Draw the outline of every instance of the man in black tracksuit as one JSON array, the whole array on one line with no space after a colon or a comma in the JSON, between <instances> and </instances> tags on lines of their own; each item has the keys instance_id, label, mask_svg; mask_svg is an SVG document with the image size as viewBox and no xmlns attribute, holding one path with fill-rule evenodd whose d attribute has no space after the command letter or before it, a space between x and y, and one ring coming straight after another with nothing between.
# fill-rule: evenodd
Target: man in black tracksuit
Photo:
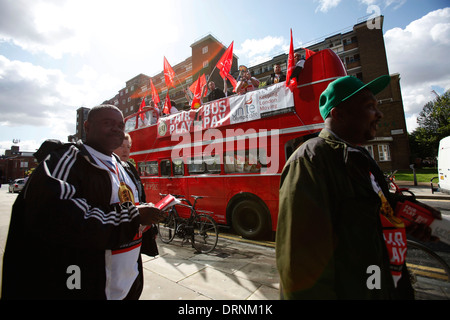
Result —
<instances>
[{"instance_id":1,"label":"man in black tracksuit","mask_svg":"<svg viewBox=\"0 0 450 320\"><path fill-rule=\"evenodd\" d=\"M139 205L139 194L131 176L126 172L112 151L122 144L124 136L124 123L122 113L115 106L100 106L92 109L85 124L87 136L86 143L64 144L46 141L35 155L41 161L14 203L3 262L2 299L138 299L142 289L142 264L140 258L140 248L142 241L141 226L158 222L158 210L149 206Z\"/></svg>"}]
</instances>

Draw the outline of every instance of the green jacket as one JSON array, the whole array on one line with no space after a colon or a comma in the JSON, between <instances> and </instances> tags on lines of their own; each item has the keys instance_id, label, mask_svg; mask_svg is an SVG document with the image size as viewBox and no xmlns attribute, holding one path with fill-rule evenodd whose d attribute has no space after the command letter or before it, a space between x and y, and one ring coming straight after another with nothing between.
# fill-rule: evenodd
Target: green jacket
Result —
<instances>
[{"instance_id":1,"label":"green jacket","mask_svg":"<svg viewBox=\"0 0 450 320\"><path fill-rule=\"evenodd\" d=\"M288 160L282 172L279 196L279 213L276 240L276 259L281 281L282 295L285 299L380 299L413 298L408 276L404 274L397 290L389 270L389 258L383 238L379 212L381 200L372 187L369 171L374 175L382 188L389 194L381 170L364 149L352 147L337 138L325 128L317 138L309 139ZM373 283L373 277L378 277L381 289L369 289L367 282ZM379 267L379 272L371 272L370 266Z\"/></svg>"}]
</instances>

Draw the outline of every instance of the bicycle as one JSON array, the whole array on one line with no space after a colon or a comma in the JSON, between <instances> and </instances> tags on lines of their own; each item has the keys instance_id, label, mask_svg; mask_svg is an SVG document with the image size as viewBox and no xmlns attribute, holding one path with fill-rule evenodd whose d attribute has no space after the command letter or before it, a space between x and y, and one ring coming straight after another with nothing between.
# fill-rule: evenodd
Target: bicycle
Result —
<instances>
[{"instance_id":1,"label":"bicycle","mask_svg":"<svg viewBox=\"0 0 450 320\"><path fill-rule=\"evenodd\" d=\"M169 243L177 236L185 241L191 241L192 246L198 253L208 253L215 249L218 241L218 228L216 223L212 217L210 216L211 212L196 209L195 207L198 200L205 197L192 195L191 197L195 199L193 204L185 197L181 195L172 195L177 199L185 203L180 203L168 209L168 213L166 218L158 224L158 233L160 238L163 243ZM177 211L176 206L188 207L190 211L190 216L187 218L181 218ZM167 196L164 194L160 194L160 196Z\"/></svg>"},{"instance_id":2,"label":"bicycle","mask_svg":"<svg viewBox=\"0 0 450 320\"><path fill-rule=\"evenodd\" d=\"M385 174L385 178L388 184L390 192L392 190L396 194L400 195L404 195L404 191L405 192L414 197L415 199L415 197L414 193L409 190L409 188L400 188L395 182L395 173L398 171L396 170L389 174Z\"/></svg>"}]
</instances>

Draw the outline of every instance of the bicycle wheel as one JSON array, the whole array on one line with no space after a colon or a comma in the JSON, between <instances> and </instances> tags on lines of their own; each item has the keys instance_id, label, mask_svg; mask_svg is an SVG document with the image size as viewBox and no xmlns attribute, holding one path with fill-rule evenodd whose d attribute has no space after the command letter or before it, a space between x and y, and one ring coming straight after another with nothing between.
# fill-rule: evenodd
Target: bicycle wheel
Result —
<instances>
[{"instance_id":1,"label":"bicycle wheel","mask_svg":"<svg viewBox=\"0 0 450 320\"><path fill-rule=\"evenodd\" d=\"M174 212L173 213L173 208L168 212L168 216L162 222L158 223L158 233L160 238L163 243L169 243L174 239L177 227L176 216Z\"/></svg>"},{"instance_id":2,"label":"bicycle wheel","mask_svg":"<svg viewBox=\"0 0 450 320\"><path fill-rule=\"evenodd\" d=\"M447 262L432 250L423 244L411 240L407 240L407 255L406 262L409 270L413 278L413 286L423 279L450 282L450 267Z\"/></svg>"},{"instance_id":3,"label":"bicycle wheel","mask_svg":"<svg viewBox=\"0 0 450 320\"><path fill-rule=\"evenodd\" d=\"M201 214L197 215L193 222L193 233L191 238L193 246L198 252L203 253L208 253L215 249L218 241L218 230L217 225L213 219L209 215Z\"/></svg>"}]
</instances>

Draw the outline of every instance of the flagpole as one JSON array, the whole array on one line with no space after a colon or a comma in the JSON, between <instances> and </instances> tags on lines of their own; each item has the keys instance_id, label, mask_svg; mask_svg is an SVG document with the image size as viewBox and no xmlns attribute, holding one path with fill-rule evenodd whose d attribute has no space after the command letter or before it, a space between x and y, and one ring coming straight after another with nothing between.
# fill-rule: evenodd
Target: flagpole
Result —
<instances>
[{"instance_id":1,"label":"flagpole","mask_svg":"<svg viewBox=\"0 0 450 320\"><path fill-rule=\"evenodd\" d=\"M211 77L217 66L215 65L213 69L208 77L208 81L210 81Z\"/></svg>"}]
</instances>

